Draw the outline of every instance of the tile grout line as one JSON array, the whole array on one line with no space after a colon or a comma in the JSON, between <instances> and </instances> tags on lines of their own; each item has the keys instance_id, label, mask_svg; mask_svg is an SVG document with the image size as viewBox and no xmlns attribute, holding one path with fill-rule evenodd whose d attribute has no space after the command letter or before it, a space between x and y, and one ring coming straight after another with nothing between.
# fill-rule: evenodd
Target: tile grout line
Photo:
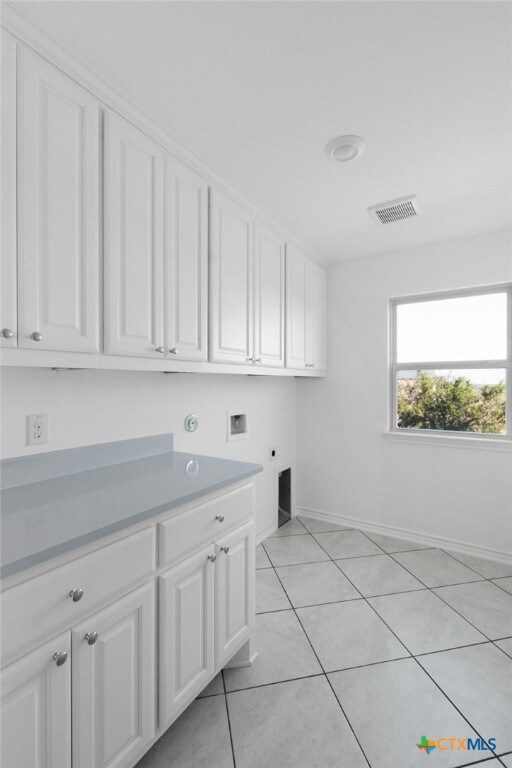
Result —
<instances>
[{"instance_id":1,"label":"tile grout line","mask_svg":"<svg viewBox=\"0 0 512 768\"><path fill-rule=\"evenodd\" d=\"M230 719L229 708L225 683L224 676L224 669L222 669L221 674L223 686L223 690L224 700L226 710L228 725L228 729L229 733L232 756L233 764L233 768L236 768L236 760L234 748L233 738L231 724Z\"/></svg>"},{"instance_id":2,"label":"tile grout line","mask_svg":"<svg viewBox=\"0 0 512 768\"><path fill-rule=\"evenodd\" d=\"M416 657L407 647L405 644L392 629L387 623L366 598L362 597L366 602L388 629L397 639L403 646L410 655L410 656L416 663L420 668L431 680L443 695L461 716L468 724L477 735L487 744L487 743L480 734L479 732L472 724L469 720L461 711L450 698L447 694L435 680L431 676ZM357 587L351 581L348 576L344 574L357 591L359 591ZM322 546L319 542L317 542L327 554L331 557L329 554ZM492 753L495 757L496 755L495 751L491 750ZM331 560L337 565L336 560L335 562L332 557ZM413 575L410 571L409 573L414 577L414 573ZM376 547L377 546L382 549L377 543ZM424 583L419 579L420 583ZM364 536L364 532L360 531L361 532ZM431 592L430 588L426 587ZM342 573L341 568L338 566ZM475 626L474 628L479 631ZM482 632L481 634L486 637ZM445 650L451 650L450 648ZM368 536L367 538L371 541ZM466 646L460 646L463 647L468 647ZM474 581L470 583L475 583ZM463 619L466 617L462 617Z\"/></svg>"},{"instance_id":3,"label":"tile grout line","mask_svg":"<svg viewBox=\"0 0 512 768\"><path fill-rule=\"evenodd\" d=\"M288 599L291 605L296 618L301 628L322 671L322 674L333 694L343 715L366 762L370 768L372 767L366 754L353 727L342 706L340 701L333 688L330 680L307 633L304 628L296 609L293 604L282 582L272 561L267 553L273 569L278 579L280 584ZM329 561L320 561L324 563Z\"/></svg>"},{"instance_id":4,"label":"tile grout line","mask_svg":"<svg viewBox=\"0 0 512 768\"><path fill-rule=\"evenodd\" d=\"M365 601L377 616L385 625L388 629L396 638L401 644L409 654L409 658L413 659L419 667L429 678L454 708L473 730L477 734L485 741L480 735L478 730L474 727L468 719L458 708L446 693L434 679L430 675L424 668L418 660L415 655L412 654L405 644L388 625L382 617L378 613L375 608L371 605L366 597L362 595L360 591L350 579L342 570L337 561L327 551L320 542L318 542L314 535L310 533L310 535L312 538L321 548L326 554L331 562L333 562L352 585ZM480 643L477 645L491 643L493 642L482 632L457 611L445 601L441 598L440 598L444 603L458 614L464 620L469 624L487 640ZM424 587L438 597L439 597L435 592L417 577L412 573L404 566L393 558L391 559L402 567L412 576L418 580ZM280 579L276 569L278 567L286 567L284 566L274 566L274 565L264 546L262 546L280 582L283 589L289 600L290 600L285 588ZM310 640L294 607L292 607L310 644L315 654L322 669L323 667ZM382 553L392 557L391 553L385 552L385 550L379 545L372 541L370 537L365 535L364 531L358 531L361 533L372 543L380 549L382 550ZM366 756L358 740L352 725L349 720L342 707L339 701L341 708L352 730L366 759ZM477 581L471 582L463 582L460 584L469 583L477 583L480 581L492 581L483 577ZM339 700L335 693L327 674L324 672L333 692L337 699ZM469 646L461 646L458 648L470 647L478 644L472 644ZM496 753L491 750L494 757L497 757ZM338 558L338 560L349 559L351 558ZM360 665L359 669L364 666L371 666L369 665ZM447 651L456 649L443 649ZM365 557L370 557L373 555L368 555ZM283 537L273 537L276 538L285 538ZM425 551L423 550L413 550L416 551ZM456 585L447 585L450 586L458 586ZM425 591L423 590L414 590L417 591ZM341 531L333 531L337 533ZM382 662L374 662L377 664ZM349 529L352 530L359 530L357 529ZM474 569L469 568L470 571ZM440 549L438 548L431 548L434 549ZM338 601L341 602L347 602L345 601ZM394 554L400 554L399 552ZM421 654L424 655L429 655L427 654ZM457 558L452 558L455 560Z\"/></svg>"}]
</instances>

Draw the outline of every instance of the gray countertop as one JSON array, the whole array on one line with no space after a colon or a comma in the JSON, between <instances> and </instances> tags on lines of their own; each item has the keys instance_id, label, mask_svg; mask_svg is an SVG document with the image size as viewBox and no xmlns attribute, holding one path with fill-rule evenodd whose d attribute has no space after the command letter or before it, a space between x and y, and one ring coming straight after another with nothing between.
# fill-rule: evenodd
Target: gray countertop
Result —
<instances>
[{"instance_id":1,"label":"gray countertop","mask_svg":"<svg viewBox=\"0 0 512 768\"><path fill-rule=\"evenodd\" d=\"M169 435L170 440L164 452L128 460L118 448L136 441L108 444L117 448L118 463L108 463L108 457L102 456L103 466L94 466L94 462L86 461L87 470L76 471L81 456L89 457L83 448L44 454L38 465L36 455L11 461L4 471L7 479L1 492L1 559L0 578L8 576L116 532L190 501L252 476L263 470L260 465L167 450L173 439ZM58 471L41 470L42 461L59 467ZM29 469L24 482L20 480L19 464ZM155 438L146 438L146 444ZM74 471L66 472L66 466ZM9 482L15 474L17 479Z\"/></svg>"}]
</instances>

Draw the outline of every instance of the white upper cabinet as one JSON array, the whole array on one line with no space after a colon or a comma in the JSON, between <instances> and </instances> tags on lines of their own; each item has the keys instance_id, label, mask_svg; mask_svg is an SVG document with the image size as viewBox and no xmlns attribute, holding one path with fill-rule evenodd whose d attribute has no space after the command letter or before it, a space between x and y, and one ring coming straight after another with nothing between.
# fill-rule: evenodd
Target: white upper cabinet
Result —
<instances>
[{"instance_id":1,"label":"white upper cabinet","mask_svg":"<svg viewBox=\"0 0 512 768\"><path fill-rule=\"evenodd\" d=\"M256 221L254 233L255 242L254 256L254 356L257 362L267 366L284 367L285 291L285 242L275 231Z\"/></svg>"},{"instance_id":2,"label":"white upper cabinet","mask_svg":"<svg viewBox=\"0 0 512 768\"><path fill-rule=\"evenodd\" d=\"M306 322L306 363L315 370L325 370L326 366L326 276L324 268L310 260L308 264L308 284Z\"/></svg>"},{"instance_id":3,"label":"white upper cabinet","mask_svg":"<svg viewBox=\"0 0 512 768\"><path fill-rule=\"evenodd\" d=\"M310 258L293 247L288 246L286 262L286 294L287 310L286 333L286 367L301 369L325 370L326 361L325 354L325 270Z\"/></svg>"},{"instance_id":4,"label":"white upper cabinet","mask_svg":"<svg viewBox=\"0 0 512 768\"><path fill-rule=\"evenodd\" d=\"M104 227L105 235L105 352L155 358L164 358L163 310L163 175L164 153L160 146L119 115L110 111L105 114L104 136L105 148Z\"/></svg>"},{"instance_id":5,"label":"white upper cabinet","mask_svg":"<svg viewBox=\"0 0 512 768\"><path fill-rule=\"evenodd\" d=\"M286 260L286 366L292 368L304 368L306 361L306 304L307 282L307 261L305 256L288 246Z\"/></svg>"},{"instance_id":6,"label":"white upper cabinet","mask_svg":"<svg viewBox=\"0 0 512 768\"><path fill-rule=\"evenodd\" d=\"M168 154L165 165L164 264L164 287L165 339L166 355L177 360L206 360L208 355L207 328L208 210L208 186L206 181L186 165Z\"/></svg>"},{"instance_id":7,"label":"white upper cabinet","mask_svg":"<svg viewBox=\"0 0 512 768\"><path fill-rule=\"evenodd\" d=\"M98 224L99 160L98 147L99 125L99 105L94 97L61 71L29 50L19 48L18 67L18 345L22 347L85 352L98 350L99 324L98 297L99 232Z\"/></svg>"},{"instance_id":8,"label":"white upper cabinet","mask_svg":"<svg viewBox=\"0 0 512 768\"><path fill-rule=\"evenodd\" d=\"M211 191L210 206L210 360L216 362L252 364L253 350L253 220L251 215L235 201L216 190Z\"/></svg>"},{"instance_id":9,"label":"white upper cabinet","mask_svg":"<svg viewBox=\"0 0 512 768\"><path fill-rule=\"evenodd\" d=\"M13 38L2 28L1 33L1 89L2 93L0 170L1 186L0 232L1 242L0 291L0 346L17 346L17 291L16 268L16 44Z\"/></svg>"}]
</instances>

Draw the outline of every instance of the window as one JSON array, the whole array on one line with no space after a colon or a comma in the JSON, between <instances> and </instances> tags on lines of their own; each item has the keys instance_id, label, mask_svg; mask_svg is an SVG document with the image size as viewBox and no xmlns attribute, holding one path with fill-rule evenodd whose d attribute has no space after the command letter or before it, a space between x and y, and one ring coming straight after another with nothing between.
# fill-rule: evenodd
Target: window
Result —
<instances>
[{"instance_id":1,"label":"window","mask_svg":"<svg viewBox=\"0 0 512 768\"><path fill-rule=\"evenodd\" d=\"M490 436L500 439L512 438L512 285L492 288L395 299L391 303L391 431L400 433L426 431L442 434L464 433L468 436Z\"/></svg>"}]
</instances>

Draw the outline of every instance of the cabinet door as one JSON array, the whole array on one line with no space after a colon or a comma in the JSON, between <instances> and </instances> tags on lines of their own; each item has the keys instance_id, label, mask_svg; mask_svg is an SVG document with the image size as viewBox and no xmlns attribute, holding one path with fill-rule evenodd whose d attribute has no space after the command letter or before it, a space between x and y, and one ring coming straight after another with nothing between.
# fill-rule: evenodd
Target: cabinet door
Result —
<instances>
[{"instance_id":1,"label":"cabinet door","mask_svg":"<svg viewBox=\"0 0 512 768\"><path fill-rule=\"evenodd\" d=\"M288 245L286 257L286 366L291 368L304 369L306 364L306 309L307 287L307 260L305 256Z\"/></svg>"},{"instance_id":2,"label":"cabinet door","mask_svg":"<svg viewBox=\"0 0 512 768\"><path fill-rule=\"evenodd\" d=\"M326 365L325 352L325 286L326 280L325 269L310 260L308 266L306 328L306 360L309 366L317 370L325 370Z\"/></svg>"},{"instance_id":3,"label":"cabinet door","mask_svg":"<svg viewBox=\"0 0 512 768\"><path fill-rule=\"evenodd\" d=\"M285 241L270 228L257 222L255 228L254 271L255 279L254 302L254 322L255 326L254 335L255 342L254 354L259 364L278 367L284 367L284 314L285 262Z\"/></svg>"},{"instance_id":4,"label":"cabinet door","mask_svg":"<svg viewBox=\"0 0 512 768\"><path fill-rule=\"evenodd\" d=\"M99 236L98 222L99 156L98 152L99 108L95 98L58 69L24 47L18 58L18 257L19 347L82 351L98 351L98 294Z\"/></svg>"},{"instance_id":5,"label":"cabinet door","mask_svg":"<svg viewBox=\"0 0 512 768\"><path fill-rule=\"evenodd\" d=\"M0 174L1 182L0 234L1 240L0 291L0 346L17 346L17 334L16 223L16 42L6 31L1 29L1 90L2 94Z\"/></svg>"},{"instance_id":6,"label":"cabinet door","mask_svg":"<svg viewBox=\"0 0 512 768\"><path fill-rule=\"evenodd\" d=\"M210 214L211 218L210 277L210 360L217 362L242 363L252 365L253 347L253 276L252 272L253 240L253 227L252 218L239 204L215 190L211 194Z\"/></svg>"},{"instance_id":7,"label":"cabinet door","mask_svg":"<svg viewBox=\"0 0 512 768\"><path fill-rule=\"evenodd\" d=\"M105 352L162 359L163 357L163 150L147 136L114 112L106 112L104 129L105 157L104 225L105 235Z\"/></svg>"},{"instance_id":8,"label":"cabinet door","mask_svg":"<svg viewBox=\"0 0 512 768\"><path fill-rule=\"evenodd\" d=\"M161 728L166 728L193 699L198 695L214 672L214 630L213 619L214 549L213 545L160 576L160 648L159 681L160 691L159 722Z\"/></svg>"},{"instance_id":9,"label":"cabinet door","mask_svg":"<svg viewBox=\"0 0 512 768\"><path fill-rule=\"evenodd\" d=\"M133 759L154 736L154 647L155 641L154 584L151 583L133 592L106 609L98 613L72 631L73 669L72 717L73 721L73 768L109 768L130 764Z\"/></svg>"},{"instance_id":10,"label":"cabinet door","mask_svg":"<svg viewBox=\"0 0 512 768\"><path fill-rule=\"evenodd\" d=\"M167 155L166 164L164 229L165 233L164 254L165 289L164 305L166 338L166 354L171 358L181 360L207 360L207 276L208 186L205 180L177 159Z\"/></svg>"},{"instance_id":11,"label":"cabinet door","mask_svg":"<svg viewBox=\"0 0 512 768\"><path fill-rule=\"evenodd\" d=\"M71 679L70 634L66 633L3 670L1 677L1 729L0 764L6 768L68 768L71 764ZM58 666L54 657L56 653L67 654L68 658Z\"/></svg>"},{"instance_id":12,"label":"cabinet door","mask_svg":"<svg viewBox=\"0 0 512 768\"><path fill-rule=\"evenodd\" d=\"M254 554L255 548L252 522L239 528L216 543L217 555L217 574L215 607L216 635L216 668L223 667L232 656L247 639L254 625Z\"/></svg>"}]
</instances>

